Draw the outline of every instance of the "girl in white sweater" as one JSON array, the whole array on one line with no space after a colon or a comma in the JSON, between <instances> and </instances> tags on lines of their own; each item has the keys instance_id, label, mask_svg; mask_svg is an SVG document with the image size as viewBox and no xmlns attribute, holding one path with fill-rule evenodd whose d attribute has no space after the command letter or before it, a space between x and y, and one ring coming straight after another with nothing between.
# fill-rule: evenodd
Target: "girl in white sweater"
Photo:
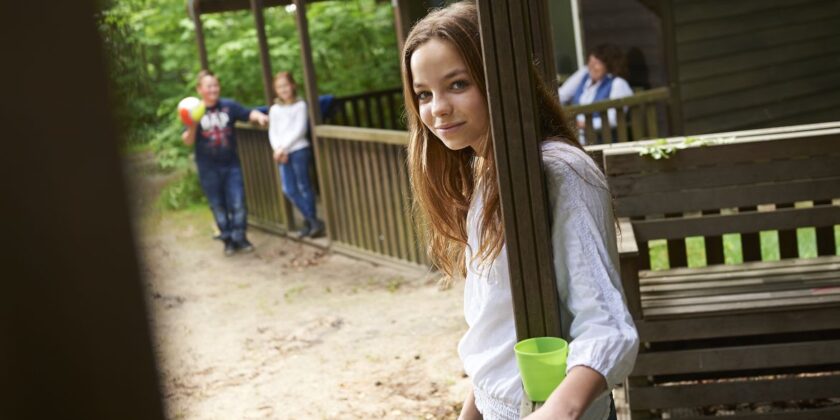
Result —
<instances>
[{"instance_id":1,"label":"girl in white sweater","mask_svg":"<svg viewBox=\"0 0 840 420\"><path fill-rule=\"evenodd\" d=\"M304 216L304 228L299 232L300 237L319 237L325 234L325 224L317 217L314 192L310 177L310 170L313 160L312 150L306 136L308 125L308 114L306 102L297 97L296 86L294 79L290 72L280 72L275 76L274 87L277 94L276 103L269 109L269 139L274 152L274 159L279 165L283 191Z\"/></svg>"},{"instance_id":2,"label":"girl in white sweater","mask_svg":"<svg viewBox=\"0 0 840 420\"><path fill-rule=\"evenodd\" d=\"M403 84L409 130L408 165L413 195L420 217L428 226L428 252L436 264L448 277L465 278L464 311L468 328L457 349L473 386L462 408L461 419L519 419L524 395L513 349L516 339L506 249L489 116L476 7L464 1L432 13L416 24L408 35L402 55ZM557 288L561 304L563 337L570 341L566 376L541 408L529 415L528 419L615 419L615 411L609 390L630 374L638 347L638 334L623 299L610 194L604 176L580 146L559 105L540 82L537 95L542 129L542 154L552 217L551 230Z\"/></svg>"}]
</instances>

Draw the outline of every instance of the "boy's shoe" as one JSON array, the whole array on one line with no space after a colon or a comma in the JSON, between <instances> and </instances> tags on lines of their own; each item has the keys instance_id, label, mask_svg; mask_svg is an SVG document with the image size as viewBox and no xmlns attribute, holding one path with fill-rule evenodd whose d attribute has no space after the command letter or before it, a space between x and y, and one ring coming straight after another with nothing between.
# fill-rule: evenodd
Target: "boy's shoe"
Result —
<instances>
[{"instance_id":1,"label":"boy's shoe","mask_svg":"<svg viewBox=\"0 0 840 420\"><path fill-rule=\"evenodd\" d=\"M316 219L309 233L309 237L314 239L319 238L325 236L325 224L323 221Z\"/></svg>"},{"instance_id":2,"label":"boy's shoe","mask_svg":"<svg viewBox=\"0 0 840 420\"><path fill-rule=\"evenodd\" d=\"M297 238L300 239L306 238L306 237L310 236L312 230L312 226L308 220L304 220L303 225L303 227L298 231Z\"/></svg>"},{"instance_id":3,"label":"boy's shoe","mask_svg":"<svg viewBox=\"0 0 840 420\"><path fill-rule=\"evenodd\" d=\"M224 255L228 257L234 255L237 249L236 246L232 240L228 239L224 239Z\"/></svg>"},{"instance_id":4,"label":"boy's shoe","mask_svg":"<svg viewBox=\"0 0 840 420\"><path fill-rule=\"evenodd\" d=\"M243 240L235 243L235 250L239 252L248 253L254 251L254 247L247 239L243 239Z\"/></svg>"}]
</instances>

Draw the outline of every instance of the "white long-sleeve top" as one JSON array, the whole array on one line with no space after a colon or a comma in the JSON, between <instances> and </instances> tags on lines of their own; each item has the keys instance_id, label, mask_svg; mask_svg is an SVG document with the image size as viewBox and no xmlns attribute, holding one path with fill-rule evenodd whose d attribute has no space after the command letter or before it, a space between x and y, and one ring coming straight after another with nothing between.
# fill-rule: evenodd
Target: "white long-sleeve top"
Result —
<instances>
[{"instance_id":1,"label":"white long-sleeve top","mask_svg":"<svg viewBox=\"0 0 840 420\"><path fill-rule=\"evenodd\" d=\"M619 263L610 195L604 176L583 151L561 142L545 142L542 149L552 215L552 242L557 286L560 299L563 334L570 342L566 371L581 365L594 369L605 377L610 389L628 376L634 364L639 344L637 331L625 303L618 267ZM518 419L523 391L513 348L516 340L506 247L491 264L480 266L470 261L473 253L479 249L478 222L483 204L480 195L476 194L468 214L467 272L464 297L464 312L468 328L458 347L465 371L472 380L476 404L486 419ZM582 419L606 419L609 413L609 395L605 393L594 401L583 415Z\"/></svg>"},{"instance_id":2,"label":"white long-sleeve top","mask_svg":"<svg viewBox=\"0 0 840 420\"><path fill-rule=\"evenodd\" d=\"M281 149L287 153L291 153L309 146L309 142L306 137L307 126L308 122L308 113L306 101L299 100L291 104L275 104L270 107L269 112L269 138L271 146L276 151Z\"/></svg>"},{"instance_id":3,"label":"white long-sleeve top","mask_svg":"<svg viewBox=\"0 0 840 420\"><path fill-rule=\"evenodd\" d=\"M561 104L569 104L572 100L579 86L583 82L584 76L588 73L588 68L584 66L579 69L562 84L558 91ZM610 89L609 99L616 99L633 95L633 92L627 81L621 77L615 76ZM580 104L583 105L591 104L594 100L597 91L604 79L594 83L590 77L584 86L584 89L580 97ZM611 127L617 126L617 118L615 109L610 109L607 111L609 122ZM593 128L596 130L600 129L602 123L600 117L593 117ZM584 115L577 115L577 120L581 122L585 121Z\"/></svg>"}]
</instances>

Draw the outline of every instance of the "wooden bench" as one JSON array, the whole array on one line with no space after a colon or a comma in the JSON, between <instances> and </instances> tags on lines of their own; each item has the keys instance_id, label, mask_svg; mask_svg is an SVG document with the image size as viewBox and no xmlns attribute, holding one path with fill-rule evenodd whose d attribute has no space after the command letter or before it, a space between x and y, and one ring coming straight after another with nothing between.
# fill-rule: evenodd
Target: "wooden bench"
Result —
<instances>
[{"instance_id":1,"label":"wooden bench","mask_svg":"<svg viewBox=\"0 0 840 420\"><path fill-rule=\"evenodd\" d=\"M603 163L615 200L616 213L621 222L621 272L628 303L643 342L635 367L627 383L627 395L633 418L698 418L716 413L734 414L735 418L840 418L840 286L840 264L834 230L840 220L840 123L726 134L736 137L722 144L684 148L667 159L656 160L639 154L639 147L603 147ZM665 269L651 270L651 255L656 263L668 262ZM800 401L795 411L783 411L789 401ZM818 407L827 397L836 399L833 407ZM776 261L762 261L762 252L777 255ZM778 246L771 248L773 235L778 237ZM799 257L809 247L814 255Z\"/></svg>"}]
</instances>

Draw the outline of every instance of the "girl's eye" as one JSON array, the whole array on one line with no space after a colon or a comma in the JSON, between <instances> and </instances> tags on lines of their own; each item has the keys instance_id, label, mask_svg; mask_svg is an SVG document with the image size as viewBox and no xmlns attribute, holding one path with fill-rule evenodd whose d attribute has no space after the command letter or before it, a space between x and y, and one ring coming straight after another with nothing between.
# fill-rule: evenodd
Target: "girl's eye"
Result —
<instances>
[{"instance_id":1,"label":"girl's eye","mask_svg":"<svg viewBox=\"0 0 840 420\"><path fill-rule=\"evenodd\" d=\"M461 90L465 89L468 85L468 82L463 80L459 80L452 83L452 88L456 90Z\"/></svg>"},{"instance_id":2,"label":"girl's eye","mask_svg":"<svg viewBox=\"0 0 840 420\"><path fill-rule=\"evenodd\" d=\"M418 101L423 101L427 99L431 96L430 92L424 91L423 91L416 94Z\"/></svg>"}]
</instances>

